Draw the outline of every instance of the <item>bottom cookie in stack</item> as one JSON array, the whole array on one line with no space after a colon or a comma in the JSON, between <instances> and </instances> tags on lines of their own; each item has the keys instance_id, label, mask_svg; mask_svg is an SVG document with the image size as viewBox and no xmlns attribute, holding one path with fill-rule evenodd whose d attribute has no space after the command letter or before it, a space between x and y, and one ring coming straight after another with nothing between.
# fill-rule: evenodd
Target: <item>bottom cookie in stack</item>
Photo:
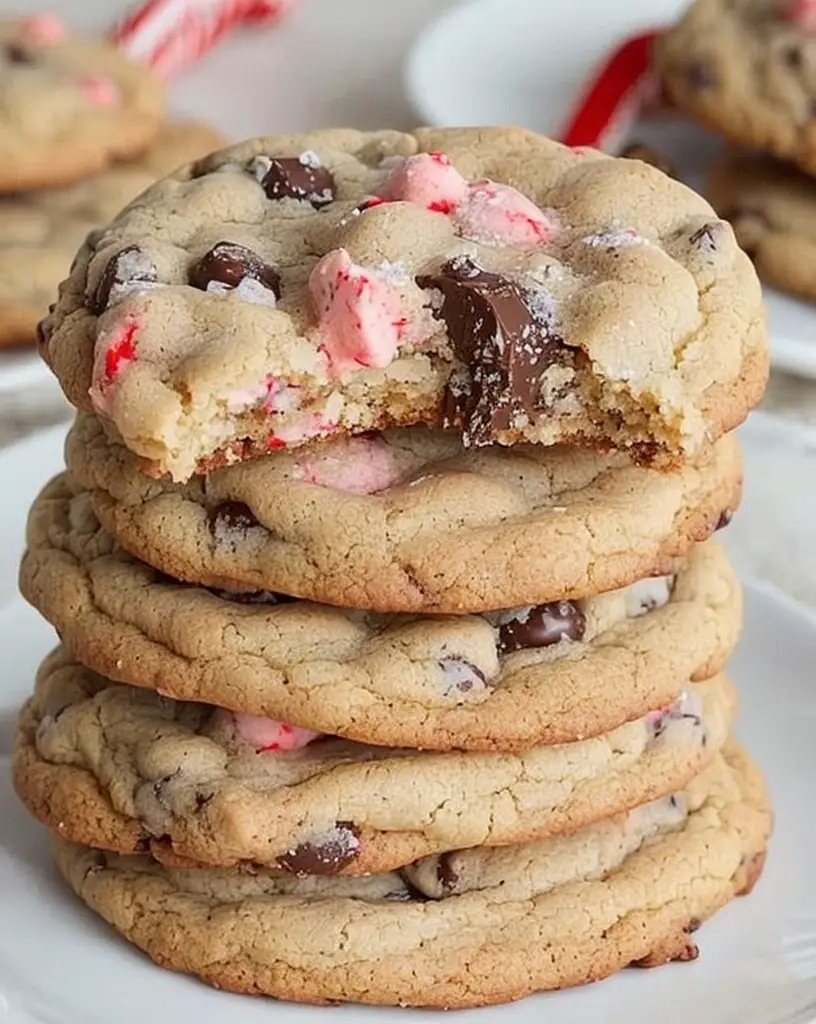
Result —
<instances>
[{"instance_id":1,"label":"bottom cookie in stack","mask_svg":"<svg viewBox=\"0 0 816 1024\"><path fill-rule=\"evenodd\" d=\"M697 956L692 932L709 916L737 895L749 892L761 871L772 818L760 774L745 754L730 742L719 756L682 791L570 834L502 848L475 848L423 859L401 870L359 878L296 877L264 869L251 871L164 867L147 857L117 855L56 839L56 865L82 900L160 965L197 975L220 988L315 1003L338 1001L444 1007L475 1006L517 999L529 993L595 981L631 964L650 966Z\"/></svg>"}]
</instances>

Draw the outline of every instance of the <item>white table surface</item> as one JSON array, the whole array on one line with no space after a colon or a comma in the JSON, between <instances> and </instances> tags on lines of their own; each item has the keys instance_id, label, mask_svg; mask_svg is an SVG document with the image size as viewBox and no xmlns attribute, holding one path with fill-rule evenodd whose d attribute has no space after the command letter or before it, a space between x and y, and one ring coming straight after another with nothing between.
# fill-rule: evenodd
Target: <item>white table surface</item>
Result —
<instances>
[{"instance_id":1,"label":"white table surface","mask_svg":"<svg viewBox=\"0 0 816 1024\"><path fill-rule=\"evenodd\" d=\"M403 62L412 42L429 20L461 0L296 0L293 10L278 26L234 33L171 87L170 98L174 112L206 118L235 140L251 135L343 124L361 127L409 127L416 122L403 88ZM816 423L816 384L774 374L765 407L788 417L793 444L782 453L759 444L749 462L752 512L736 519L732 543L741 568L768 577L793 595L816 608L816 444L802 442L802 423ZM0 399L0 446L22 434L70 415L55 385L46 382L38 396L33 392ZM48 0L47 6L78 28L104 32L130 5L122 0ZM31 13L42 8L30 0L0 0L0 14ZM780 433L784 443L787 426Z\"/></svg>"}]
</instances>

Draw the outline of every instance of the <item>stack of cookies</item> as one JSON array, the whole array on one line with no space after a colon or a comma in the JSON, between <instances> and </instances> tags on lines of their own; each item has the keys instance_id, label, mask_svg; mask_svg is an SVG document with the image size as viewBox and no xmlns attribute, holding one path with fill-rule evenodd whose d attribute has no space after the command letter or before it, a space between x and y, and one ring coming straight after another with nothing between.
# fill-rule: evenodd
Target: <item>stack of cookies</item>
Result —
<instances>
[{"instance_id":1,"label":"stack of cookies","mask_svg":"<svg viewBox=\"0 0 816 1024\"><path fill-rule=\"evenodd\" d=\"M648 165L570 149L517 128L362 133L345 129L257 140L198 161L155 186L84 246L43 330L43 354L79 411L66 445L66 469L34 502L21 572L22 593L55 626L63 645L45 660L20 721L14 766L16 789L31 812L53 830L57 866L80 898L159 963L229 989L316 1003L342 1001L446 1007L489 1004L603 977L627 965L693 959L697 926L759 877L771 820L760 774L730 736L737 694L723 671L741 626L740 586L712 535L738 507L742 472L733 429L762 395L768 365L758 281L730 231L703 200Z\"/></svg>"},{"instance_id":2,"label":"stack of cookies","mask_svg":"<svg viewBox=\"0 0 816 1024\"><path fill-rule=\"evenodd\" d=\"M665 35L658 49L658 65L668 93L680 109L719 131L733 144L712 170L707 193L720 214L731 221L740 244L752 256L761 278L783 290L816 301L816 88L813 69L816 53L816 2L812 0L695 0L679 23Z\"/></svg>"},{"instance_id":3,"label":"stack of cookies","mask_svg":"<svg viewBox=\"0 0 816 1024\"><path fill-rule=\"evenodd\" d=\"M63 21L49 13L27 18L0 20L0 74L4 104L0 117L0 249L0 347L34 343L37 323L56 295L58 285L69 272L73 256L90 231L104 225L156 179L224 143L217 132L199 123L164 122L161 88L148 71L131 63L121 52L107 42L72 35Z\"/></svg>"}]
</instances>

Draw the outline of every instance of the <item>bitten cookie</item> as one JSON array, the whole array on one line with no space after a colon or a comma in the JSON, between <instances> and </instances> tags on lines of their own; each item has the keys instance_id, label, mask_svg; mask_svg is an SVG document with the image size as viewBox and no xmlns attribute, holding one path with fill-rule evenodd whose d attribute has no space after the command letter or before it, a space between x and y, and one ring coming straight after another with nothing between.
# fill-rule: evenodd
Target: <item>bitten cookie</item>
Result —
<instances>
[{"instance_id":1,"label":"bitten cookie","mask_svg":"<svg viewBox=\"0 0 816 1024\"><path fill-rule=\"evenodd\" d=\"M739 423L765 388L768 358L760 291L751 265L705 200L641 162L576 151L519 128L419 130L414 134L336 130L255 140L200 161L158 184L81 251L55 311L43 324L43 352L73 404L107 417L151 472L185 480L194 472L317 437L422 422L458 426L469 444L527 441L628 449L641 461L675 465Z\"/></svg>"},{"instance_id":2,"label":"bitten cookie","mask_svg":"<svg viewBox=\"0 0 816 1024\"><path fill-rule=\"evenodd\" d=\"M651 966L697 958L696 932L702 922L737 895L749 893L761 873L772 818L760 773L742 752L732 747L681 794L570 835L498 850L475 849L420 863L403 872L360 879L293 878L272 873L166 869L143 857L123 857L55 840L57 866L79 897L118 931L163 966L200 976L218 988L313 1003L342 1001L454 1008L504 1002L535 992L596 981L628 965Z\"/></svg>"},{"instance_id":3,"label":"bitten cookie","mask_svg":"<svg viewBox=\"0 0 816 1024\"><path fill-rule=\"evenodd\" d=\"M105 224L158 178L186 162L223 144L223 137L208 126L194 122L172 122L164 126L148 153L137 161L123 163L75 184L61 188L46 189L0 198L0 346L34 342L38 322L56 299L59 284L68 275L74 255L90 232Z\"/></svg>"},{"instance_id":4,"label":"bitten cookie","mask_svg":"<svg viewBox=\"0 0 816 1024\"><path fill-rule=\"evenodd\" d=\"M707 194L722 216L730 221L740 244L752 259L761 278L784 291L816 300L816 181L787 164L761 154L733 151L726 154L711 170Z\"/></svg>"},{"instance_id":5,"label":"bitten cookie","mask_svg":"<svg viewBox=\"0 0 816 1024\"><path fill-rule=\"evenodd\" d=\"M147 149L159 131L164 112L162 90L147 69L131 62L119 49L104 40L74 35L58 16L43 13L20 19L0 19L0 192L65 185L100 171L113 161L133 157Z\"/></svg>"},{"instance_id":6,"label":"bitten cookie","mask_svg":"<svg viewBox=\"0 0 816 1024\"><path fill-rule=\"evenodd\" d=\"M239 586L280 592L332 604L381 611L459 612L492 610L584 597L670 571L671 560L727 522L739 502L742 469L736 438L727 436L673 474L635 466L624 456L601 456L574 448L530 446L465 449L455 433L404 428L362 438L340 439L222 469L180 485L150 480L140 473L138 459L107 436L96 418L81 413L66 443L66 463L75 488L90 491L93 507L106 530L130 552L175 578L232 590Z\"/></svg>"},{"instance_id":7,"label":"bitten cookie","mask_svg":"<svg viewBox=\"0 0 816 1024\"><path fill-rule=\"evenodd\" d=\"M263 591L213 591L176 582L122 552L98 524L86 494L72 495L60 477L36 499L29 518L28 547L19 575L23 594L54 625L63 643L80 662L111 679L156 690L164 696L209 703L368 743L424 749L515 750L597 736L672 700L689 679L704 679L721 670L736 641L741 619L740 589L724 554L711 542L695 547L670 575L642 580L623 590L585 598L472 616L390 616L305 603Z\"/></svg>"},{"instance_id":8,"label":"bitten cookie","mask_svg":"<svg viewBox=\"0 0 816 1024\"><path fill-rule=\"evenodd\" d=\"M506 844L573 830L684 786L723 746L735 709L735 693L724 677L685 686L673 703L599 737L567 745L538 747L521 754L419 752L367 746L333 738L319 738L284 723L160 697L150 691L109 683L57 651L42 664L34 697L22 711L13 768L16 790L33 815L69 839L123 852L139 851L223 866L251 862L297 873L360 874L391 869L424 855L466 846Z\"/></svg>"},{"instance_id":9,"label":"bitten cookie","mask_svg":"<svg viewBox=\"0 0 816 1024\"><path fill-rule=\"evenodd\" d=\"M694 0L677 25L666 32L656 45L656 62L669 95L680 109L695 116L738 143L771 153L797 164L810 173L816 173L816 78L813 71L816 48L814 7L810 0Z\"/></svg>"}]
</instances>

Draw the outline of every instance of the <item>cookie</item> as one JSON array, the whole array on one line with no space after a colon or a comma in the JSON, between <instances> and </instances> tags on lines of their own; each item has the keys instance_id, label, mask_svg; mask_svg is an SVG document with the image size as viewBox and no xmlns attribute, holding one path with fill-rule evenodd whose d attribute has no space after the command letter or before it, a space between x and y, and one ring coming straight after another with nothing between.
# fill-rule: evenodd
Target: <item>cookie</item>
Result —
<instances>
[{"instance_id":1,"label":"cookie","mask_svg":"<svg viewBox=\"0 0 816 1024\"><path fill-rule=\"evenodd\" d=\"M178 583L123 553L100 527L85 493L74 496L59 477L36 499L29 518L28 547L19 575L23 594L54 625L63 643L80 662L112 679L156 690L164 696L209 703L368 743L426 749L515 750L595 736L671 701L686 680L707 678L722 669L735 644L741 621L740 587L723 553L711 541L698 547L667 576L641 580L626 589L592 597L475 616L412 617L356 612L292 600L268 592L218 591Z\"/></svg>"},{"instance_id":2,"label":"cookie","mask_svg":"<svg viewBox=\"0 0 816 1024\"><path fill-rule=\"evenodd\" d=\"M105 528L131 553L175 578L227 589L241 586L284 593L330 604L381 611L442 612L484 611L577 598L627 585L646 576L670 571L670 561L728 521L739 501L742 468L736 438L726 437L675 474L633 466L625 456L601 456L574 448L527 446L464 449L455 433L405 428L362 438L340 439L222 469L179 486L140 475L138 460L122 446L109 440L95 418L81 413L67 440L66 460L75 488L90 490L94 509Z\"/></svg>"},{"instance_id":3,"label":"cookie","mask_svg":"<svg viewBox=\"0 0 816 1024\"><path fill-rule=\"evenodd\" d=\"M335 130L254 140L199 161L158 184L81 251L55 311L43 324L43 353L73 404L108 418L151 473L183 480L217 465L318 437L421 422L457 426L470 445L523 440L631 450L641 461L673 465L738 424L763 393L768 359L760 290L749 262L706 202L648 165L584 150L577 152L520 128L420 130L413 134Z\"/></svg>"},{"instance_id":4,"label":"cookie","mask_svg":"<svg viewBox=\"0 0 816 1024\"><path fill-rule=\"evenodd\" d=\"M699 924L737 895L749 892L761 873L772 818L760 773L741 751L731 748L678 796L570 835L499 850L473 849L398 872L361 879L292 878L273 873L166 869L144 857L123 857L55 840L56 864L78 896L108 923L162 966L196 975L221 989L313 1003L341 1001L447 1008L484 1005L601 979L628 965L649 966L696 959Z\"/></svg>"},{"instance_id":5,"label":"cookie","mask_svg":"<svg viewBox=\"0 0 816 1024\"><path fill-rule=\"evenodd\" d=\"M120 50L106 40L73 34L62 20L51 14L39 14L23 19L0 19L0 191L13 191L65 185L97 173L116 160L131 158L146 150L159 132L164 110L162 88L146 69L131 62Z\"/></svg>"},{"instance_id":6,"label":"cookie","mask_svg":"<svg viewBox=\"0 0 816 1024\"><path fill-rule=\"evenodd\" d=\"M678 108L723 133L728 138L747 147L767 151L795 163L809 173L816 173L816 82L811 68L815 55L813 4L807 0L694 0L676 26L667 31L656 44L656 63L668 94Z\"/></svg>"},{"instance_id":7,"label":"cookie","mask_svg":"<svg viewBox=\"0 0 816 1024\"><path fill-rule=\"evenodd\" d=\"M712 169L708 182L708 195L723 217L730 219L740 245L752 259L761 278L782 290L813 300L816 294L816 181L789 165L762 154L730 151Z\"/></svg>"},{"instance_id":8,"label":"cookie","mask_svg":"<svg viewBox=\"0 0 816 1024\"><path fill-rule=\"evenodd\" d=\"M68 275L74 254L91 231L105 224L158 178L193 158L223 144L223 137L213 129L196 122L171 122L164 127L150 150L139 160L118 165L77 183L58 189L46 189L0 198L0 346L35 341L37 324L56 297L59 284Z\"/></svg>"},{"instance_id":9,"label":"cookie","mask_svg":"<svg viewBox=\"0 0 816 1024\"><path fill-rule=\"evenodd\" d=\"M674 703L598 737L571 744L537 747L524 753L422 752L368 746L330 737L319 738L282 723L193 703L175 702L149 691L113 684L83 668L58 649L40 668L35 695L22 712L13 767L16 790L32 814L68 839L122 852L140 851L222 866L248 862L271 865L294 872L363 874L399 867L421 856L466 846L507 844L574 829L663 795L687 783L721 748L734 713L735 694L724 677L685 686Z\"/></svg>"}]
</instances>

